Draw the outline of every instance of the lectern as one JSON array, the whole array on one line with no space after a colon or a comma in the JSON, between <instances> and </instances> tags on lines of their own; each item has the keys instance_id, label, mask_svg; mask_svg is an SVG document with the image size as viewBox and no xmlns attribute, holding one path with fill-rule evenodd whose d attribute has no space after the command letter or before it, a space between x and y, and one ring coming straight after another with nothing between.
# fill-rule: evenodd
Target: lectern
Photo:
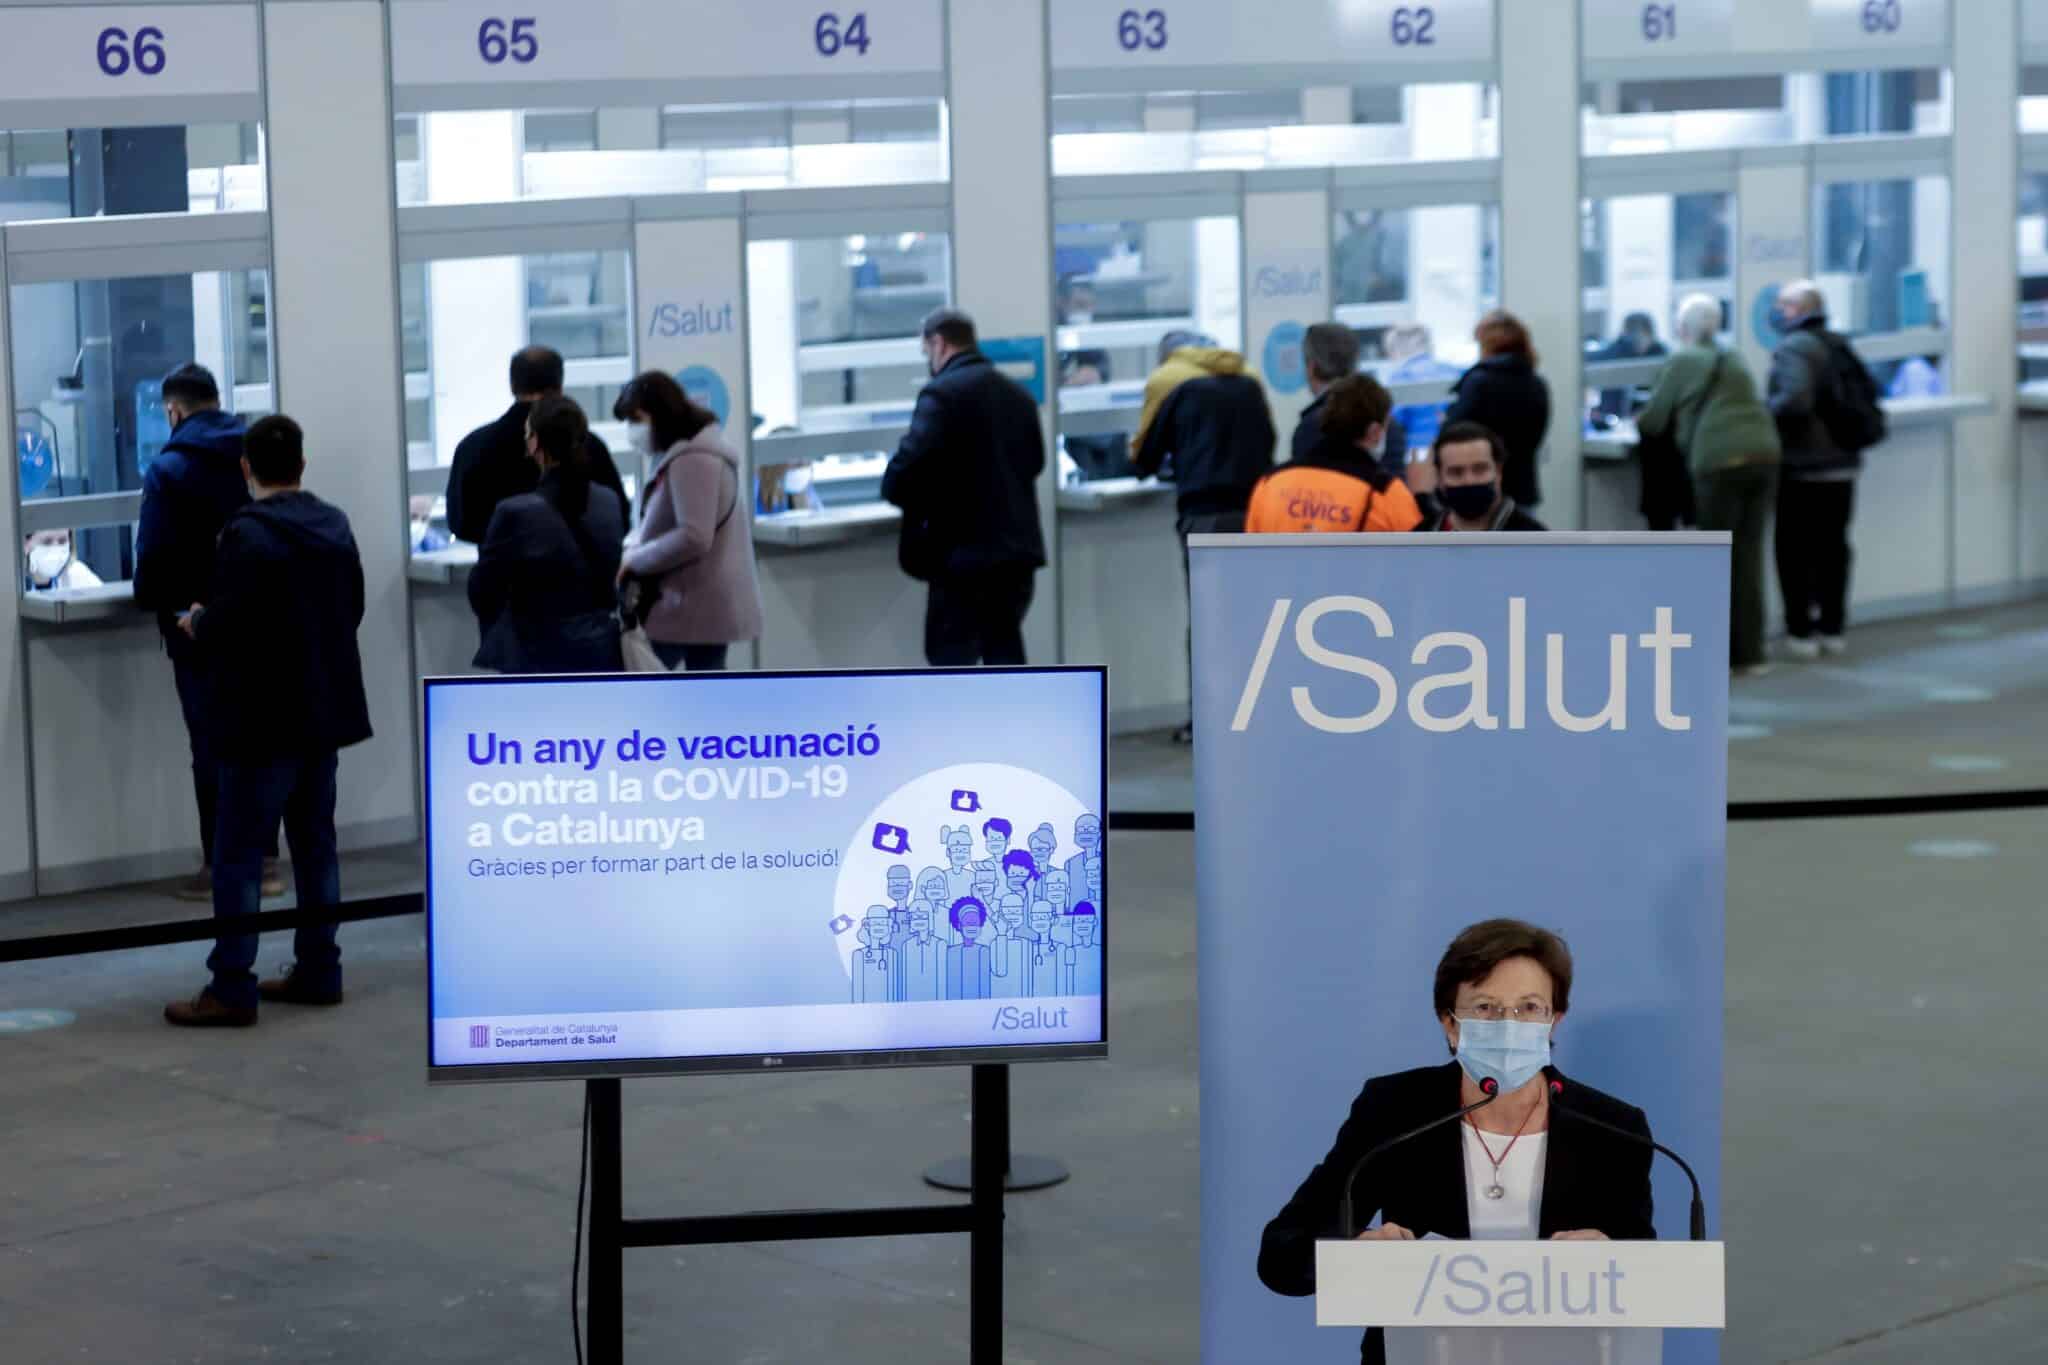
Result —
<instances>
[{"instance_id":1,"label":"lectern","mask_svg":"<svg viewBox=\"0 0 2048 1365\"><path fill-rule=\"evenodd\" d=\"M1409 1242L1325 1241L1317 1249L1317 1320L1319 1327L1386 1328L1388 1365L1659 1365L1664 1328L1721 1328L1725 1326L1725 1260L1721 1243L1453 1241L1434 1239Z\"/></svg>"}]
</instances>

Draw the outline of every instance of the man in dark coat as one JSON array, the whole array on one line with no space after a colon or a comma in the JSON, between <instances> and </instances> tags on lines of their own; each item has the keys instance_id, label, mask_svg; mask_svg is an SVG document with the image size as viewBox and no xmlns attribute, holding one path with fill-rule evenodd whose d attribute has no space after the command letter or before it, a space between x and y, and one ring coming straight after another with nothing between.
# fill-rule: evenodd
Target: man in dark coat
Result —
<instances>
[{"instance_id":1,"label":"man in dark coat","mask_svg":"<svg viewBox=\"0 0 2048 1365\"><path fill-rule=\"evenodd\" d=\"M529 456L526 435L528 414L539 398L562 395L566 368L560 354L547 347L530 346L513 355L510 367L510 385L515 402L501 417L467 435L458 445L452 460L446 494L446 521L456 539L481 546L497 506L507 499L536 491L541 473ZM587 434L585 442L590 483L616 491L622 504L630 504L608 447L595 434Z\"/></svg>"},{"instance_id":2,"label":"man in dark coat","mask_svg":"<svg viewBox=\"0 0 2048 1365\"><path fill-rule=\"evenodd\" d=\"M212 897L211 871L215 839L218 760L209 726L211 671L175 623L192 603L205 600L212 576L215 545L224 523L250 499L240 466L245 430L241 417L222 411L216 378L202 366L185 364L161 381L162 404L173 434L142 473L142 501L136 538L133 588L136 604L155 614L175 680L188 737L202 849L201 870L173 892L181 899L205 901ZM265 869L264 894L281 894L283 888L273 865Z\"/></svg>"},{"instance_id":3,"label":"man in dark coat","mask_svg":"<svg viewBox=\"0 0 2048 1365\"><path fill-rule=\"evenodd\" d=\"M1032 598L1035 572L1047 563L1036 489L1047 458L1037 404L1022 387L1002 373L979 350L974 322L962 313L942 308L924 321L923 345L932 379L919 396L908 431L882 477L882 497L904 511L899 560L907 574L929 585L925 634L926 658L933 667L1025 664L1022 626Z\"/></svg>"},{"instance_id":4,"label":"man in dark coat","mask_svg":"<svg viewBox=\"0 0 2048 1365\"><path fill-rule=\"evenodd\" d=\"M366 599L361 558L345 513L303 490L303 432L290 418L273 415L249 428L241 466L255 497L232 515L221 532L211 592L178 618L179 630L214 669L211 713L220 771L213 882L215 917L222 922L256 913L264 844L283 820L302 910L341 903L335 813L338 751L372 736L357 637ZM166 1006L166 1020L185 1027L246 1027L256 1022L259 999L310 1005L337 1005L342 997L340 959L332 923L297 930L295 966L285 978L258 983L253 970L259 944L255 934L222 934L208 960L213 980L196 998Z\"/></svg>"}]
</instances>

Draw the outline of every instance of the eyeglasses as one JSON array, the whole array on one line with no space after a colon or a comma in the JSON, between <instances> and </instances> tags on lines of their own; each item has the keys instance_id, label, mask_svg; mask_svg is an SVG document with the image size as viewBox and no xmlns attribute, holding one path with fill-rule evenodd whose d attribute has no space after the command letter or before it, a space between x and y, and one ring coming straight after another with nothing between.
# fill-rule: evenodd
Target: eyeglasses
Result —
<instances>
[{"instance_id":1,"label":"eyeglasses","mask_svg":"<svg viewBox=\"0 0 2048 1365\"><path fill-rule=\"evenodd\" d=\"M1479 1001L1454 1011L1454 1017L1464 1020L1499 1022L1508 1018L1517 1022L1548 1023L1555 1017L1555 1010L1549 1003L1529 999L1513 1006L1505 1006L1495 1001Z\"/></svg>"}]
</instances>

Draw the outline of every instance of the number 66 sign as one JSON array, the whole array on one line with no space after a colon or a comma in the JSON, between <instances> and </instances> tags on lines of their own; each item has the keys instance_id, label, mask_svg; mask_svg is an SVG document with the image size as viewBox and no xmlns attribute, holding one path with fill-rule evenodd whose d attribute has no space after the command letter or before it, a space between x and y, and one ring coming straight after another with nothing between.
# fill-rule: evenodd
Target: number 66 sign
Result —
<instances>
[{"instance_id":1,"label":"number 66 sign","mask_svg":"<svg viewBox=\"0 0 2048 1365\"><path fill-rule=\"evenodd\" d=\"M0 53L6 53L7 76L0 84L0 108L49 101L115 101L138 98L247 96L253 101L260 89L254 5L165 5L0 8ZM32 122L11 126L43 126Z\"/></svg>"}]
</instances>

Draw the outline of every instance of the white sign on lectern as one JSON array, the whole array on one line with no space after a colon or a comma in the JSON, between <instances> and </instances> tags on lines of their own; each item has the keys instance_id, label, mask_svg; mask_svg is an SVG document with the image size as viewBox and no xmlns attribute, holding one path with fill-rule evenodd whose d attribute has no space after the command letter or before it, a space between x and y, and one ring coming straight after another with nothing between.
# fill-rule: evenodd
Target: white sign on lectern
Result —
<instances>
[{"instance_id":1,"label":"white sign on lectern","mask_svg":"<svg viewBox=\"0 0 2048 1365\"><path fill-rule=\"evenodd\" d=\"M1725 1257L1722 1243L1594 1242L1457 1242L1434 1239L1414 1242L1321 1242L1317 1248L1317 1320L1319 1327L1386 1327L1389 1365L1492 1365L1504 1359L1519 1365L1653 1365L1661 1360L1662 1328L1722 1328L1725 1324Z\"/></svg>"}]
</instances>

